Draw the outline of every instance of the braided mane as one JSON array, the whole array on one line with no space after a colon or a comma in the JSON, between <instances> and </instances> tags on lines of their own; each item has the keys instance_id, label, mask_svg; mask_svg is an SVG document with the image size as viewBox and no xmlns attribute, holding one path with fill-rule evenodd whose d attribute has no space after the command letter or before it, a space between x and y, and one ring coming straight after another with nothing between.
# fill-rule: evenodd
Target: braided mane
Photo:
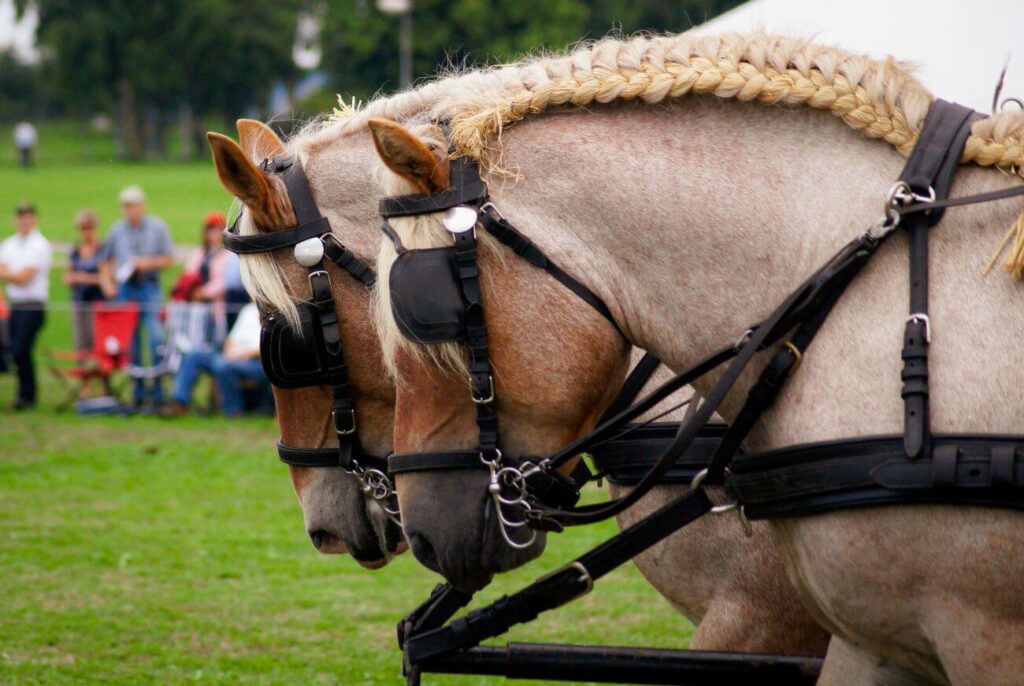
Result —
<instances>
[{"instance_id":1,"label":"braided mane","mask_svg":"<svg viewBox=\"0 0 1024 686\"><path fill-rule=\"evenodd\" d=\"M450 139L458 155L476 158L493 173L501 173L501 134L505 128L527 117L560 108L637 100L651 104L694 94L829 111L866 136L885 140L905 156L910 153L934 96L915 79L906 66L890 58L880 61L832 47L770 34L703 36L689 32L676 35L640 36L624 40L608 38L581 46L564 55L535 57L516 64L491 67L439 79L404 93L335 111L332 123L312 131L305 145L316 147L364 129L369 118L382 117L413 123L451 121ZM975 123L962 155L963 162L996 167L1024 177L1024 112L1001 112ZM1010 232L1016 234L1009 270L1016 276L1024 276L1024 213Z\"/></svg>"}]
</instances>

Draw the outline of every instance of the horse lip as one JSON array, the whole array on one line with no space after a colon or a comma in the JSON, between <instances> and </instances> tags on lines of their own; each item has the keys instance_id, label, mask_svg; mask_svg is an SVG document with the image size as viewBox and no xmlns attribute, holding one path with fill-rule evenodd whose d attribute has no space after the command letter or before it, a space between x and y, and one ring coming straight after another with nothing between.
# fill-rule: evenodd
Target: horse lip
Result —
<instances>
[{"instance_id":1,"label":"horse lip","mask_svg":"<svg viewBox=\"0 0 1024 686\"><path fill-rule=\"evenodd\" d=\"M387 558L382 558L370 561L362 560L355 558L357 563L364 568L370 570L376 570L384 567L388 562Z\"/></svg>"}]
</instances>

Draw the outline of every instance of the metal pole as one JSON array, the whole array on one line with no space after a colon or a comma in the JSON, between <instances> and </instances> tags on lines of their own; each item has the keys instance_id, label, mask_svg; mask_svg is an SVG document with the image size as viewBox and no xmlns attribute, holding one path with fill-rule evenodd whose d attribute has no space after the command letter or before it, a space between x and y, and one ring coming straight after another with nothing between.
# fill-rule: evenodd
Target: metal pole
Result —
<instances>
[{"instance_id":1,"label":"metal pole","mask_svg":"<svg viewBox=\"0 0 1024 686\"><path fill-rule=\"evenodd\" d=\"M411 87L412 83L412 50L413 46L412 21L412 9L411 8L400 14L400 72L399 79L401 87L404 89Z\"/></svg>"},{"instance_id":2,"label":"metal pole","mask_svg":"<svg viewBox=\"0 0 1024 686\"><path fill-rule=\"evenodd\" d=\"M810 686L816 682L823 661L817 657L751 654L607 646L510 643L505 646L480 646L451 654L428 659L420 665L423 673L472 674L547 681L589 681L602 683L703 686Z\"/></svg>"}]
</instances>

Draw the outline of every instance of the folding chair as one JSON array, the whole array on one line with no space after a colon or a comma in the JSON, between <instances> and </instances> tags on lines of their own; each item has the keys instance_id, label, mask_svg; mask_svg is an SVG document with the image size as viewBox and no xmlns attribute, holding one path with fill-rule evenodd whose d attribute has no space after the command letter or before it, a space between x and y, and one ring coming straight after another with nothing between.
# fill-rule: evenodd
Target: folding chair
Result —
<instances>
[{"instance_id":1,"label":"folding chair","mask_svg":"<svg viewBox=\"0 0 1024 686\"><path fill-rule=\"evenodd\" d=\"M128 368L131 356L132 339L139 319L138 305L131 303L95 303L93 310L93 346L91 350L79 352L50 351L50 370L66 390L66 397L58 406L57 410L65 410L82 397L88 385L95 381L100 381L106 395L121 400L120 395L122 388L112 383L115 374ZM55 364L59 360L76 362L75 367L62 367Z\"/></svg>"}]
</instances>

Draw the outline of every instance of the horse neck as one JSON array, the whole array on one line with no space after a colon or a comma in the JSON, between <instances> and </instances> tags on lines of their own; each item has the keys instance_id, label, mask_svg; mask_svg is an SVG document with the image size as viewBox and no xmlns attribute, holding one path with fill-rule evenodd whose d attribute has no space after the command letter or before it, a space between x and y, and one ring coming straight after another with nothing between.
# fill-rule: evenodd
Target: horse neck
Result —
<instances>
[{"instance_id":1,"label":"horse neck","mask_svg":"<svg viewBox=\"0 0 1024 686\"><path fill-rule=\"evenodd\" d=\"M500 208L552 256L603 298L632 342L656 354L673 368L682 369L729 341L764 316L817 267L881 217L887 191L900 172L904 160L886 144L866 140L825 114L701 99L665 108L623 107L546 117L508 132L504 153L507 164L523 178L499 196ZM963 263L948 268L963 276L963 292L976 292L978 269L1018 210L1004 205L963 209L943 222L943 240L961 252ZM886 246L859 282L871 275L871 303L864 312L872 324L892 318L897 359L899 330L906 313L906 259L901 236ZM898 373L887 357L880 378L856 380L855 391L893 395L878 410L898 409ZM996 173L971 170L962 173L955 190L960 195L1016 182ZM986 285L986 297L1007 297L1006 279L994 276ZM995 227L979 238L977 228L986 225Z\"/></svg>"},{"instance_id":2,"label":"horse neck","mask_svg":"<svg viewBox=\"0 0 1024 686\"><path fill-rule=\"evenodd\" d=\"M374 180L379 163L369 133L364 132L340 136L332 142L307 153L305 169L312 193L320 210L329 220L336 236L357 256L372 263L380 242L379 219L377 212L378 189Z\"/></svg>"}]
</instances>

